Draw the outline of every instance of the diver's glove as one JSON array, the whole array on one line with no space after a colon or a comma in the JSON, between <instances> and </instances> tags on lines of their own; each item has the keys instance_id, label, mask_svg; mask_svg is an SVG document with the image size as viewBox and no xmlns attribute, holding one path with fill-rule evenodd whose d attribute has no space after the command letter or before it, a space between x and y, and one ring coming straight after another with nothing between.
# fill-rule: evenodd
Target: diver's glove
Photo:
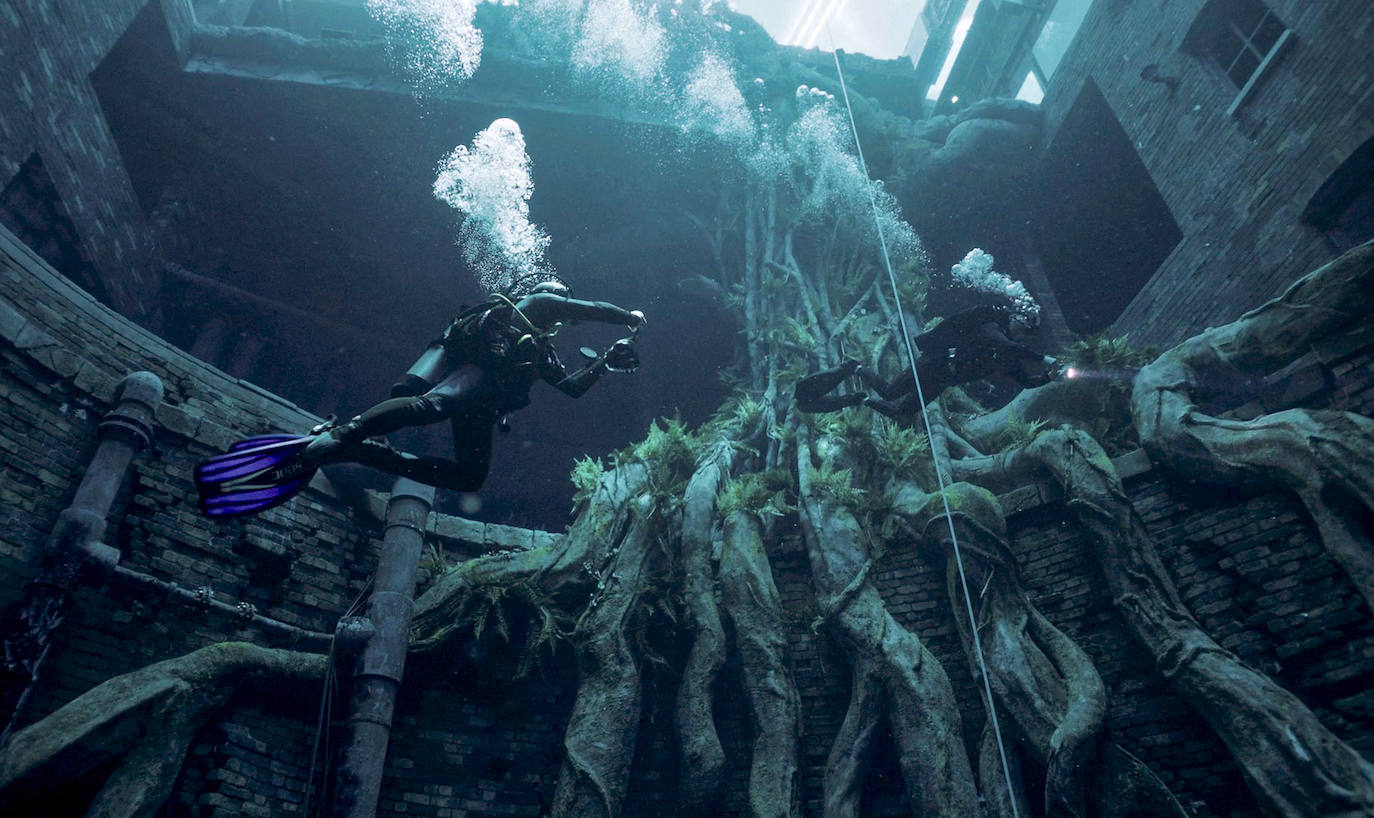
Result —
<instances>
[{"instance_id":1,"label":"diver's glove","mask_svg":"<svg viewBox=\"0 0 1374 818\"><path fill-rule=\"evenodd\" d=\"M1042 386L1065 376L1066 368L1056 358L1049 356L1043 356L1038 363L1038 366L1023 378L1023 385L1030 388Z\"/></svg>"},{"instance_id":2,"label":"diver's glove","mask_svg":"<svg viewBox=\"0 0 1374 818\"><path fill-rule=\"evenodd\" d=\"M640 366L640 360L632 338L622 338L614 343L604 354L604 361L608 371L626 373L633 372Z\"/></svg>"}]
</instances>

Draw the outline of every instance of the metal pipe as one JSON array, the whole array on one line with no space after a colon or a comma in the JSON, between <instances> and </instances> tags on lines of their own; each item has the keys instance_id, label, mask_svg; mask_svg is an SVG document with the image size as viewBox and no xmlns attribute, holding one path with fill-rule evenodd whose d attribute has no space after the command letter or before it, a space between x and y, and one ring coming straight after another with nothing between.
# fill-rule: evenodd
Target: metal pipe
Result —
<instances>
[{"instance_id":1,"label":"metal pipe","mask_svg":"<svg viewBox=\"0 0 1374 818\"><path fill-rule=\"evenodd\" d=\"M317 314L192 271L176 263L167 263L165 268L168 275L196 287L256 309L282 316L296 322L305 323L342 335L351 342L363 348L378 349L400 349L401 345L392 339L367 333L352 325L328 319Z\"/></svg>"},{"instance_id":2,"label":"metal pipe","mask_svg":"<svg viewBox=\"0 0 1374 818\"><path fill-rule=\"evenodd\" d=\"M394 484L388 506L382 547L367 616L373 627L355 667L353 691L347 723L349 738L337 775L337 799L332 813L338 818L373 818L376 813L397 694L401 683L407 650L417 569L424 542L425 525L434 502L435 488L399 477Z\"/></svg>"},{"instance_id":3,"label":"metal pipe","mask_svg":"<svg viewBox=\"0 0 1374 818\"><path fill-rule=\"evenodd\" d=\"M123 566L116 566L111 577L154 592L177 597L186 602L201 605L208 609L288 638L293 648L328 653L334 634L312 631L259 614L255 606L245 602L234 604L217 599L208 592L209 588L191 588L157 578Z\"/></svg>"},{"instance_id":4,"label":"metal pipe","mask_svg":"<svg viewBox=\"0 0 1374 818\"><path fill-rule=\"evenodd\" d=\"M116 391L116 406L102 419L97 432L100 442L69 506L61 512L43 547L39 576L27 584L17 622L11 622L3 644L3 663L0 667L0 715L6 722L0 734L0 747L7 741L30 694L52 642L52 634L63 621L63 610L82 574L92 566L107 574L121 558L118 550L102 542L109 510L135 453L149 445L153 438L155 412L163 397L163 384L154 373L139 371L124 377Z\"/></svg>"}]
</instances>

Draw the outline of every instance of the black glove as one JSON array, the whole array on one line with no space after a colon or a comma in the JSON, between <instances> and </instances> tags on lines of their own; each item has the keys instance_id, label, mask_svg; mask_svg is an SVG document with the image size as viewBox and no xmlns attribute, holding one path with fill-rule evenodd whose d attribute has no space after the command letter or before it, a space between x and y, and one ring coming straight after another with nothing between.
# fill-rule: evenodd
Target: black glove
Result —
<instances>
[{"instance_id":1,"label":"black glove","mask_svg":"<svg viewBox=\"0 0 1374 818\"><path fill-rule=\"evenodd\" d=\"M633 372L640 366L639 356L631 339L619 339L606 352L604 357L607 368L611 371L618 372Z\"/></svg>"}]
</instances>

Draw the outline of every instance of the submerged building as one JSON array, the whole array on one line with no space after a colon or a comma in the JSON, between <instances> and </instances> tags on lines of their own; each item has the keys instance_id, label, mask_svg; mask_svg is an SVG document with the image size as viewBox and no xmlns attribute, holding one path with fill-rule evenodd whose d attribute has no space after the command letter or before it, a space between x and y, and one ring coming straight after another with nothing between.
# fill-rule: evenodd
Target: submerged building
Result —
<instances>
[{"instance_id":1,"label":"submerged building","mask_svg":"<svg viewBox=\"0 0 1374 818\"><path fill-rule=\"evenodd\" d=\"M1371 25L1368 5L1238 0L1160 4L1103 0L1061 0L1051 3L975 0L961 6L971 21L959 51L949 55L949 40L932 39L927 52L950 56L948 74L932 105L938 114L990 96L1018 96L1043 105L1045 121L1037 174L1031 247L1073 330L1081 335L1105 331L1152 343L1171 343L1277 295L1302 271L1374 236L1371 213L1372 96L1369 61L1359 42Z\"/></svg>"},{"instance_id":2,"label":"submerged building","mask_svg":"<svg viewBox=\"0 0 1374 818\"><path fill-rule=\"evenodd\" d=\"M709 598L769 601L773 619L717 621L721 654L702 698L715 742L692 743L681 681L703 628L685 625L691 580L567 559L550 570L559 587L480 585L457 601L440 600L445 571L480 558L513 565L568 546L566 479L574 457L621 447L662 416L700 423L727 395L715 375L735 354L734 329L675 287L716 262L686 211L710 210L718 198L695 153L671 147L672 126L573 84L488 5L483 71L458 91L421 107L376 40L380 30L360 0L19 0L0 14L0 450L0 605L5 612L0 807L18 814L301 815L374 803L376 815L667 815L689 802L703 814L817 816L847 798L865 816L909 815L936 796L912 791L924 759L907 756L916 711L868 730L846 713L881 707L858 693L866 671L835 620L853 597L880 599L888 633L922 646L907 674L942 677L956 709L950 744L992 765L982 679L943 558L914 541L874 552L830 592L818 583L816 540L784 497L759 544L764 571L729 583L723 522L704 534L704 552L652 564L666 571L696 566ZM1019 96L1040 106L1016 265L1066 334L1121 336L1167 348L1275 298L1300 277L1374 237L1374 72L1366 51L1374 16L1367 4L1258 0L928 0L909 64L854 65L853 86L892 112L957 117L984 98ZM1014 576L1019 600L1075 644L1104 690L1094 742L1156 778L1177 803L1157 815L1324 815L1294 796L1329 772L1307 750L1349 752L1342 775L1374 756L1374 622L1367 574L1327 548L1308 499L1281 485L1209 488L1130 447L1111 464L1166 583L1154 589L1215 643L1157 655L1139 647L1130 608L1141 598L1101 578L1114 559L1053 479L1025 477L996 496L1004 553L969 552L994 595ZM583 295L643 308L649 316L641 381L609 381L581 403L532 406L503 440L479 520L419 487L317 478L293 503L238 521L200 516L190 478L195 463L247 434L303 429L379 394L476 289L455 285L454 214L431 196L433 162L498 116L518 115L540 177L535 213ZM1231 421L1296 408L1367 417L1374 413L1374 338L1367 320L1307 340L1296 360L1206 407ZM1003 716L1028 815L1041 815L1047 773L1032 731ZM1188 687L1196 666L1223 657L1254 686L1217 697L1256 709L1200 708ZM614 614L627 586L647 590L615 645L587 647L583 623ZM1367 501L1339 490L1328 496L1357 551L1373 537ZM829 56L783 50L768 66L822 83ZM633 692L587 707L588 677L609 666ZM1257 714L1278 711L1312 730L1277 749ZM588 726L620 725L630 747L580 743ZM608 518L593 536L619 544L633 526ZM405 651L415 589L424 641ZM755 656L773 650L785 672L759 678ZM789 770L772 789L751 780L750 769ZM834 781L849 760L860 776L838 797ZM670 502L635 523L683 513ZM648 537L643 560L672 548ZM996 800L991 765L977 788ZM967 760L957 783L975 792Z\"/></svg>"}]
</instances>

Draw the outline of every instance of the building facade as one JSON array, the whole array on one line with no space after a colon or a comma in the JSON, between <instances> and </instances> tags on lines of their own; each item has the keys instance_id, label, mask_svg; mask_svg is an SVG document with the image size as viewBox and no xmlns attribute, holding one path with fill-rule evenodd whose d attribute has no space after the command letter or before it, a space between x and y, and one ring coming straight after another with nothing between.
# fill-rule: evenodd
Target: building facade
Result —
<instances>
[{"instance_id":1,"label":"building facade","mask_svg":"<svg viewBox=\"0 0 1374 818\"><path fill-rule=\"evenodd\" d=\"M1140 342L1172 343L1274 297L1303 272L1374 235L1371 223L1371 155L1374 151L1374 66L1366 47L1374 19L1370 3L1308 3L1295 0L1064 0L1038 7L1006 0L977 0L970 28L935 104L937 112L990 96L1018 96L1043 105L1045 123L1036 194L1038 207L1029 242L1076 333L1127 333Z\"/></svg>"}]
</instances>

